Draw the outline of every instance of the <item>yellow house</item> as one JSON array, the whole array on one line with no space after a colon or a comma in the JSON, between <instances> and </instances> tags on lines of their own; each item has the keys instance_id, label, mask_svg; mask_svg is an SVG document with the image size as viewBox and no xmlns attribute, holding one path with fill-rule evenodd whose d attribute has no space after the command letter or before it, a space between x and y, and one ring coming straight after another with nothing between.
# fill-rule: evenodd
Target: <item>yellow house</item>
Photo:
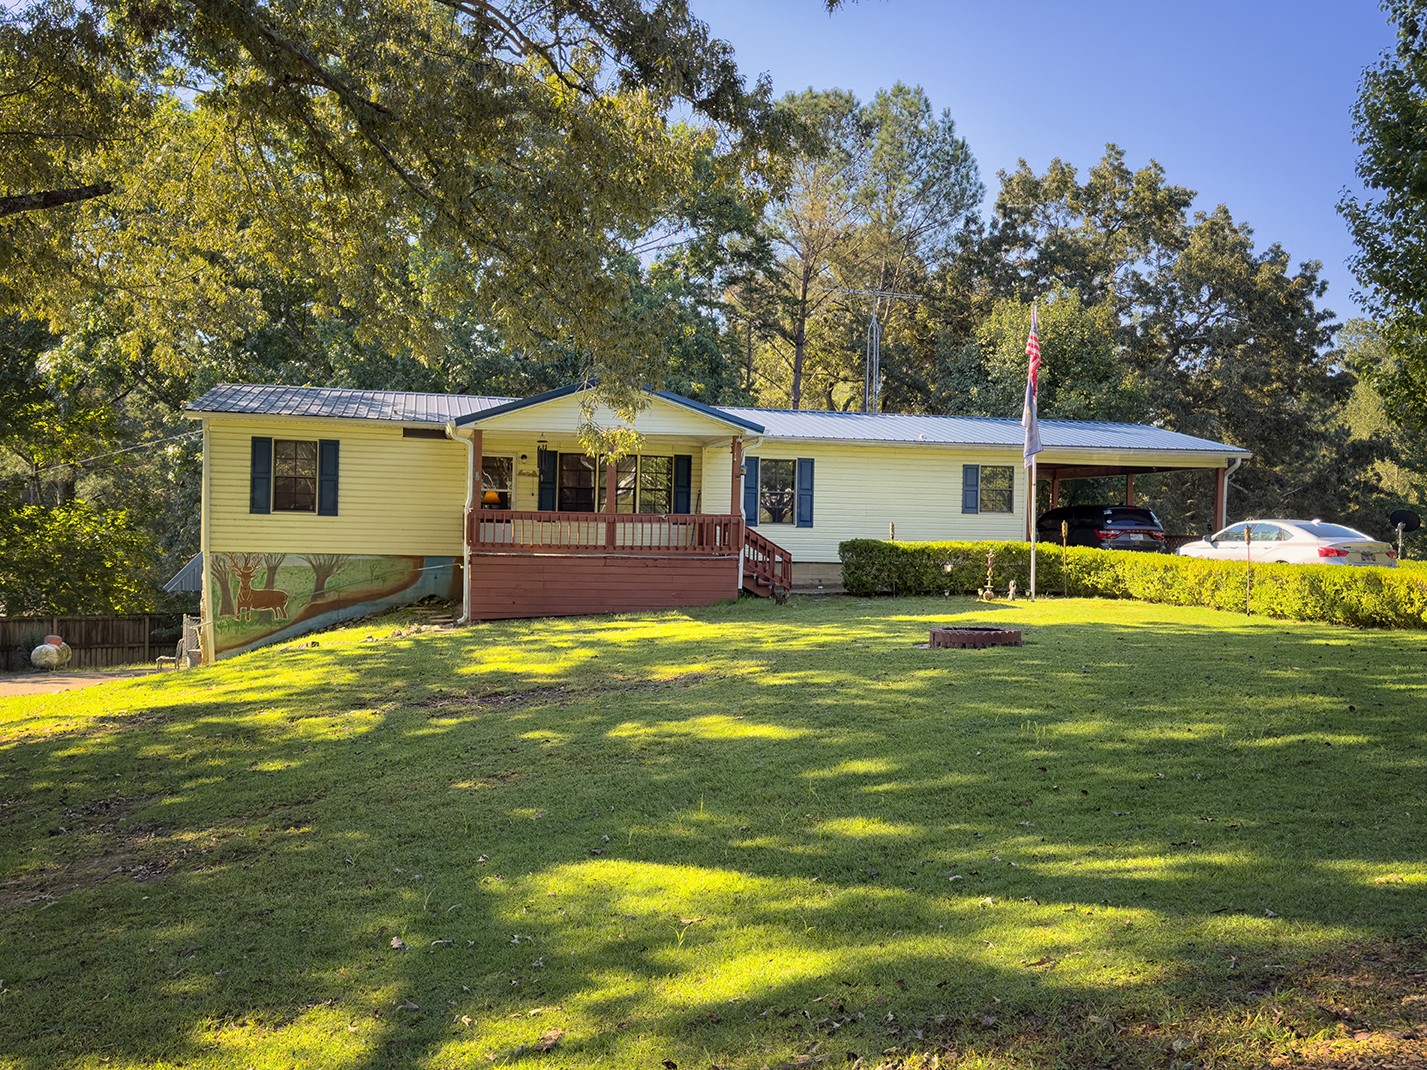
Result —
<instances>
[{"instance_id":1,"label":"yellow house","mask_svg":"<svg viewBox=\"0 0 1427 1070\"><path fill-rule=\"evenodd\" d=\"M587 456L578 438L587 415L583 388L567 388L524 399L277 386L223 385L192 403L188 413L202 423L204 446L203 529L205 654L215 658L425 596L461 601L463 620L623 611L700 604L802 584L838 582L838 545L849 538L939 539L1026 539L1028 487L1017 420L713 407L667 392L652 392L635 422L639 452L610 464ZM1236 447L1140 425L1042 420L1039 468L1057 498L1061 480L1121 473L1132 501L1134 473L1194 468L1218 470L1220 522L1226 473L1249 455ZM596 405L592 418L603 427L617 425L617 415Z\"/></svg>"}]
</instances>

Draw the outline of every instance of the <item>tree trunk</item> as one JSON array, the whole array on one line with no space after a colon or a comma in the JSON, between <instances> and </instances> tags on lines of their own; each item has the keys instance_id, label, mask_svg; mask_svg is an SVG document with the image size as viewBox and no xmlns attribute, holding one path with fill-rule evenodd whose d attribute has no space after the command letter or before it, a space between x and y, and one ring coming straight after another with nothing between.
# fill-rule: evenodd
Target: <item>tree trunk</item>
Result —
<instances>
[{"instance_id":1,"label":"tree trunk","mask_svg":"<svg viewBox=\"0 0 1427 1070\"><path fill-rule=\"evenodd\" d=\"M806 347L806 332L809 315L808 298L812 276L810 265L805 261L801 279L800 297L797 308L797 317L794 332L794 354L790 404L791 409L796 410L801 408L802 381Z\"/></svg>"},{"instance_id":2,"label":"tree trunk","mask_svg":"<svg viewBox=\"0 0 1427 1070\"><path fill-rule=\"evenodd\" d=\"M214 554L211 564L213 576L218 580L220 595L220 603L216 615L218 619L225 617L236 618L228 559Z\"/></svg>"},{"instance_id":3,"label":"tree trunk","mask_svg":"<svg viewBox=\"0 0 1427 1070\"><path fill-rule=\"evenodd\" d=\"M312 595L312 602L326 595L326 582L348 561L348 555L338 554L323 554L319 555L303 555L303 559L314 571L314 587Z\"/></svg>"}]
</instances>

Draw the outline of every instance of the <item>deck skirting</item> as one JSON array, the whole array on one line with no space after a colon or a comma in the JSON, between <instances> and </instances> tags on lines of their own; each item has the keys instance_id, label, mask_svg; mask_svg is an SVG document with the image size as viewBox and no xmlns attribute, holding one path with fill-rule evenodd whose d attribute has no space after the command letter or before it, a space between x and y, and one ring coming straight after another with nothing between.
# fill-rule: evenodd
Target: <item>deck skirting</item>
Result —
<instances>
[{"instance_id":1,"label":"deck skirting","mask_svg":"<svg viewBox=\"0 0 1427 1070\"><path fill-rule=\"evenodd\" d=\"M474 553L470 560L470 620L492 620L642 611L706 605L735 598L740 588L739 559L735 553L705 556L616 553L525 553L508 551L497 553Z\"/></svg>"}]
</instances>

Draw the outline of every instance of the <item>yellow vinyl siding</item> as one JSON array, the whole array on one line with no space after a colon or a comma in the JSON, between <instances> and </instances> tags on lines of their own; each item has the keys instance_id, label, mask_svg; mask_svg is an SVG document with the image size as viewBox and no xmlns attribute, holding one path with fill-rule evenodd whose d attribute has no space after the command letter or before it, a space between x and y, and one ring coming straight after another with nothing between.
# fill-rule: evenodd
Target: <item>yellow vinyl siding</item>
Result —
<instances>
[{"instance_id":1,"label":"yellow vinyl siding","mask_svg":"<svg viewBox=\"0 0 1427 1070\"><path fill-rule=\"evenodd\" d=\"M839 542L853 538L886 539L893 523L898 541L965 539L1024 540L1026 472L1021 466L1020 450L977 450L931 447L883 447L858 445L793 443L765 440L754 455L770 459L814 459L813 527L804 529L791 524L760 524L756 530L789 551L796 562L837 562ZM1013 513L962 513L962 466L966 464L1003 465L1014 467Z\"/></svg>"},{"instance_id":2,"label":"yellow vinyl siding","mask_svg":"<svg viewBox=\"0 0 1427 1070\"><path fill-rule=\"evenodd\" d=\"M694 454L694 486L696 495L701 497L703 504L702 512L720 515L728 515L731 507L732 465L731 438L722 442L707 446ZM735 514L741 511L741 497L738 506L732 510Z\"/></svg>"},{"instance_id":3,"label":"yellow vinyl siding","mask_svg":"<svg viewBox=\"0 0 1427 1070\"><path fill-rule=\"evenodd\" d=\"M206 419L209 475L209 528L206 548L212 552L287 553L347 553L381 555L460 555L462 551L462 516L465 498L467 452L464 445L442 439L404 438L401 424L365 421L253 418L233 416ZM340 442L337 516L303 512L250 513L251 437L307 440L333 439Z\"/></svg>"}]
</instances>

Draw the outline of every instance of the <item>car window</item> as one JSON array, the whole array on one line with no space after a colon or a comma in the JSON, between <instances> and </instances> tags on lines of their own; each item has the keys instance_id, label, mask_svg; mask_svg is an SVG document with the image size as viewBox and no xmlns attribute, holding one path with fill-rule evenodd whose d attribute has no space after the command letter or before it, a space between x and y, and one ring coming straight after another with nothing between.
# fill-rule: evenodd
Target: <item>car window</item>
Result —
<instances>
[{"instance_id":1,"label":"car window","mask_svg":"<svg viewBox=\"0 0 1427 1070\"><path fill-rule=\"evenodd\" d=\"M1109 507L1104 510L1104 522L1112 526L1153 527L1161 527L1160 523L1154 513L1147 509L1128 507Z\"/></svg>"},{"instance_id":2,"label":"car window","mask_svg":"<svg viewBox=\"0 0 1427 1070\"><path fill-rule=\"evenodd\" d=\"M1296 526L1315 538L1335 540L1340 539L1364 539L1368 537L1363 533L1345 526L1329 523L1318 522L1314 523L1303 523Z\"/></svg>"},{"instance_id":3,"label":"car window","mask_svg":"<svg viewBox=\"0 0 1427 1070\"><path fill-rule=\"evenodd\" d=\"M1290 534L1284 529L1278 525L1262 523L1248 524L1253 542L1282 541L1290 538Z\"/></svg>"},{"instance_id":4,"label":"car window","mask_svg":"<svg viewBox=\"0 0 1427 1070\"><path fill-rule=\"evenodd\" d=\"M1213 537L1213 541L1218 542L1244 542L1244 534L1247 524L1239 523L1222 530Z\"/></svg>"}]
</instances>

